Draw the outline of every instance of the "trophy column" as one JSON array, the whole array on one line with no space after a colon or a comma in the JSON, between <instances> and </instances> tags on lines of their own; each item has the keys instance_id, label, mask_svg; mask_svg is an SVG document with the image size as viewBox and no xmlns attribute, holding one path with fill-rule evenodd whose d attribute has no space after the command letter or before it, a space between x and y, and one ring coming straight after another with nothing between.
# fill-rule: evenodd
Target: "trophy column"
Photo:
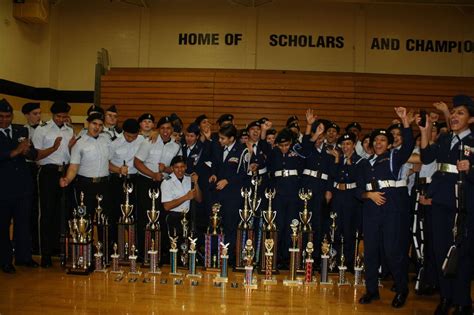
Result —
<instances>
[{"instance_id":1,"label":"trophy column","mask_svg":"<svg viewBox=\"0 0 474 315\"><path fill-rule=\"evenodd\" d=\"M299 226L298 244L299 252L296 258L297 274L306 274L306 268L305 264L307 251L306 253L305 249L309 242L313 242L314 235L311 224L312 214L308 209L308 202L312 197L312 191L308 189L308 190L301 189L299 192L299 197L304 203L304 207L303 212L299 212L300 223Z\"/></svg>"},{"instance_id":2,"label":"trophy column","mask_svg":"<svg viewBox=\"0 0 474 315\"><path fill-rule=\"evenodd\" d=\"M272 272L273 274L273 268L274 252L272 252L274 246L274 242L273 239L266 239L264 244L265 246L266 251L264 256L265 264L265 278L261 282L265 285L273 285L277 284L277 280L273 277Z\"/></svg>"},{"instance_id":3,"label":"trophy column","mask_svg":"<svg viewBox=\"0 0 474 315\"><path fill-rule=\"evenodd\" d=\"M159 259L158 256L159 251L155 249L155 243L154 239L152 239L151 244L151 248L148 252L149 260L149 270L148 274L154 275L161 274L161 271L158 266Z\"/></svg>"},{"instance_id":4,"label":"trophy column","mask_svg":"<svg viewBox=\"0 0 474 315\"><path fill-rule=\"evenodd\" d=\"M189 237L190 248L188 252L189 261L188 266L188 273L185 277L196 278L201 278L202 276L201 274L196 272L196 246L197 238L193 239Z\"/></svg>"},{"instance_id":5,"label":"trophy column","mask_svg":"<svg viewBox=\"0 0 474 315\"><path fill-rule=\"evenodd\" d=\"M101 242L97 242L96 247L97 251L98 252L94 254L95 262L95 268L94 272L102 272L107 273L107 270L105 266L104 265L103 252L102 254L101 249L102 245Z\"/></svg>"},{"instance_id":6,"label":"trophy column","mask_svg":"<svg viewBox=\"0 0 474 315\"><path fill-rule=\"evenodd\" d=\"M219 275L215 277L214 282L217 283L227 283L228 281L228 257L229 259L228 253L228 249L229 243L225 244L224 243L220 243L221 251L222 253L220 257L221 261L220 268L220 273Z\"/></svg>"},{"instance_id":7,"label":"trophy column","mask_svg":"<svg viewBox=\"0 0 474 315\"><path fill-rule=\"evenodd\" d=\"M177 267L177 262L178 250L177 246L178 236L174 236L174 237L169 236L171 246L169 251L170 255L170 275L175 276L181 276L182 274L178 272Z\"/></svg>"},{"instance_id":8,"label":"trophy column","mask_svg":"<svg viewBox=\"0 0 474 315\"><path fill-rule=\"evenodd\" d=\"M296 264L297 260L297 255L299 254L298 241L298 232L299 224L298 220L294 219L291 224L292 234L292 246L289 250L290 254L290 272L289 279L284 280L283 283L284 285L289 286L301 285L302 281L296 279L296 272L297 268Z\"/></svg>"},{"instance_id":9,"label":"trophy column","mask_svg":"<svg viewBox=\"0 0 474 315\"><path fill-rule=\"evenodd\" d=\"M117 243L114 243L113 247L114 253L110 256L111 258L111 269L110 273L115 274L122 274L123 272L124 271L120 270L119 263L119 259L120 255L117 252L118 247Z\"/></svg>"},{"instance_id":10,"label":"trophy column","mask_svg":"<svg viewBox=\"0 0 474 315\"><path fill-rule=\"evenodd\" d=\"M262 215L264 222L262 229L263 243L264 245L261 249L260 272L266 274L268 271L268 266L270 262L271 268L271 273L278 273L277 266L277 256L273 253L277 253L278 235L276 226L274 222L276 218L277 213L272 208L272 201L276 193L275 189L266 189L265 196L268 200L268 208L266 211L262 211ZM268 255L268 251L266 247L267 241L271 240L273 245L272 244L273 251L271 256ZM269 262L268 260L272 260Z\"/></svg>"},{"instance_id":11,"label":"trophy column","mask_svg":"<svg viewBox=\"0 0 474 315\"><path fill-rule=\"evenodd\" d=\"M159 221L160 211L156 210L156 200L159 196L159 191L150 189L149 192L149 196L152 201L152 206L151 210L147 210L147 216L149 220L145 228L144 252L148 254L144 256L143 266L147 266L151 265L151 260L150 251L151 247L153 252L156 251L155 260L154 262L157 267L160 263L161 249L161 233Z\"/></svg>"},{"instance_id":12,"label":"trophy column","mask_svg":"<svg viewBox=\"0 0 474 315\"><path fill-rule=\"evenodd\" d=\"M338 267L339 271L339 275L338 286L345 286L349 285L350 287L350 283L346 278L346 274L347 268L345 265L345 261L344 250L343 245L344 247L344 239L342 235L341 238L341 253L340 264Z\"/></svg>"},{"instance_id":13,"label":"trophy column","mask_svg":"<svg viewBox=\"0 0 474 315\"><path fill-rule=\"evenodd\" d=\"M363 265L361 257L359 251L360 240L359 237L359 233L360 232L356 231L356 242L355 247L354 268L354 286L365 286L365 282L362 276L363 269Z\"/></svg>"},{"instance_id":14,"label":"trophy column","mask_svg":"<svg viewBox=\"0 0 474 315\"><path fill-rule=\"evenodd\" d=\"M255 253L251 239L247 239L245 249L244 247L243 256L246 263L245 268L245 273L244 282L243 284L245 289L257 289L257 282L255 278L254 280L253 273L253 261L255 254Z\"/></svg>"},{"instance_id":15,"label":"trophy column","mask_svg":"<svg viewBox=\"0 0 474 315\"><path fill-rule=\"evenodd\" d=\"M249 201L252 191L251 189L241 188L241 193L244 199L244 210L240 209L239 213L241 220L239 224L237 229L236 244L236 258L235 271L245 271L245 258L243 255L246 244L249 239L254 243L254 233L252 224L252 220L253 214L249 206Z\"/></svg>"},{"instance_id":16,"label":"trophy column","mask_svg":"<svg viewBox=\"0 0 474 315\"><path fill-rule=\"evenodd\" d=\"M329 259L328 263L329 269L331 273L336 271L337 259L337 251L335 248L335 240L337 227L336 223L337 213L333 212L330 213L330 218L332 219L332 223L330 227L330 240Z\"/></svg>"},{"instance_id":17,"label":"trophy column","mask_svg":"<svg viewBox=\"0 0 474 315\"><path fill-rule=\"evenodd\" d=\"M321 246L321 259L320 284L323 285L331 285L333 284L328 275L329 275L329 260L330 256L328 255L330 250L330 246L327 240L326 236L325 236Z\"/></svg>"},{"instance_id":18,"label":"trophy column","mask_svg":"<svg viewBox=\"0 0 474 315\"><path fill-rule=\"evenodd\" d=\"M313 265L314 261L312 258L312 254L314 250L313 244L312 242L308 242L306 248L305 270L305 278L304 283L307 285L316 283L313 278Z\"/></svg>"},{"instance_id":19,"label":"trophy column","mask_svg":"<svg viewBox=\"0 0 474 315\"><path fill-rule=\"evenodd\" d=\"M219 271L221 267L221 245L224 241L224 236L221 225L221 218L219 215L221 205L219 203L215 203L212 207L212 213L210 217L210 224L205 235L205 249L204 270L209 271Z\"/></svg>"},{"instance_id":20,"label":"trophy column","mask_svg":"<svg viewBox=\"0 0 474 315\"><path fill-rule=\"evenodd\" d=\"M132 245L131 250L130 256L129 257L130 267L129 274L132 275L141 275L141 271L138 270L137 261L136 249L135 245Z\"/></svg>"},{"instance_id":21,"label":"trophy column","mask_svg":"<svg viewBox=\"0 0 474 315\"><path fill-rule=\"evenodd\" d=\"M118 246L119 262L122 264L129 264L129 259L131 246L136 245L136 226L134 218L132 214L134 206L129 204L129 195L133 190L133 184L125 182L123 186L126 198L125 204L121 204L121 208L122 216L119 220L118 225Z\"/></svg>"},{"instance_id":22,"label":"trophy column","mask_svg":"<svg viewBox=\"0 0 474 315\"><path fill-rule=\"evenodd\" d=\"M101 248L103 248L103 252L106 254L102 256L105 265L109 265L109 225L107 216L103 213L103 209L101 207L100 203L103 199L103 195L96 195L97 203L97 207L95 210L93 222L93 243L97 248L98 243L101 243Z\"/></svg>"}]
</instances>

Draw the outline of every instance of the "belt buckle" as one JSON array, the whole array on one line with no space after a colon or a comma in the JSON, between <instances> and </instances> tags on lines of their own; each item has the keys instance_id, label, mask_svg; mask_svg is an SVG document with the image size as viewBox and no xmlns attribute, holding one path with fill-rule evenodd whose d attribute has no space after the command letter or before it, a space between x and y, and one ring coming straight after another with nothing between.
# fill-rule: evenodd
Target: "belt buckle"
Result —
<instances>
[{"instance_id":1,"label":"belt buckle","mask_svg":"<svg viewBox=\"0 0 474 315\"><path fill-rule=\"evenodd\" d=\"M440 171L445 172L449 172L449 164L443 163L442 163L440 167Z\"/></svg>"},{"instance_id":2,"label":"belt buckle","mask_svg":"<svg viewBox=\"0 0 474 315\"><path fill-rule=\"evenodd\" d=\"M378 184L376 180L372 180L370 183L372 190L377 190L378 188Z\"/></svg>"},{"instance_id":3,"label":"belt buckle","mask_svg":"<svg viewBox=\"0 0 474 315\"><path fill-rule=\"evenodd\" d=\"M346 187L344 183L338 183L337 186L338 189L341 190L346 190Z\"/></svg>"},{"instance_id":4,"label":"belt buckle","mask_svg":"<svg viewBox=\"0 0 474 315\"><path fill-rule=\"evenodd\" d=\"M99 183L100 182L100 178L98 177L93 177L92 179L92 183Z\"/></svg>"},{"instance_id":5,"label":"belt buckle","mask_svg":"<svg viewBox=\"0 0 474 315\"><path fill-rule=\"evenodd\" d=\"M289 175L289 170L286 170L286 169L282 171L282 176L284 177L288 177Z\"/></svg>"},{"instance_id":6,"label":"belt buckle","mask_svg":"<svg viewBox=\"0 0 474 315\"><path fill-rule=\"evenodd\" d=\"M64 167L65 166L61 165L59 166L58 167L58 172L63 172L64 168Z\"/></svg>"}]
</instances>

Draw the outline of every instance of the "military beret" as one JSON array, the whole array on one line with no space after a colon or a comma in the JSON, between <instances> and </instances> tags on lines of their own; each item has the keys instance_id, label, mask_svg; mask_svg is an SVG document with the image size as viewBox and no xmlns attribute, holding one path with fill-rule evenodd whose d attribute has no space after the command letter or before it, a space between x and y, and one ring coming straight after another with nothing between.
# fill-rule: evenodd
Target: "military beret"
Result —
<instances>
[{"instance_id":1,"label":"military beret","mask_svg":"<svg viewBox=\"0 0 474 315\"><path fill-rule=\"evenodd\" d=\"M106 109L106 111L113 112L113 113L117 113L117 109L115 105L112 105Z\"/></svg>"},{"instance_id":2,"label":"military beret","mask_svg":"<svg viewBox=\"0 0 474 315\"><path fill-rule=\"evenodd\" d=\"M1 100L0 101L0 112L4 112L11 113L13 112L13 109L8 101L4 98Z\"/></svg>"},{"instance_id":3,"label":"military beret","mask_svg":"<svg viewBox=\"0 0 474 315\"><path fill-rule=\"evenodd\" d=\"M197 125L201 125L199 124L204 120L209 118L204 114L201 114L203 115L199 115L195 120L195 122Z\"/></svg>"},{"instance_id":4,"label":"military beret","mask_svg":"<svg viewBox=\"0 0 474 315\"><path fill-rule=\"evenodd\" d=\"M336 129L337 133L341 132L340 131L340 128L336 123L332 122L331 121L329 125L328 123L328 126L326 130L330 129L331 128Z\"/></svg>"},{"instance_id":5,"label":"military beret","mask_svg":"<svg viewBox=\"0 0 474 315\"><path fill-rule=\"evenodd\" d=\"M88 116L94 113L99 113L104 114L104 110L100 107L94 104L92 105L91 105L87 111L87 114Z\"/></svg>"},{"instance_id":6,"label":"military beret","mask_svg":"<svg viewBox=\"0 0 474 315\"><path fill-rule=\"evenodd\" d=\"M139 132L140 127L138 121L135 119L130 118L128 119L127 119L123 122L122 127L123 131L129 133L134 134Z\"/></svg>"},{"instance_id":7,"label":"military beret","mask_svg":"<svg viewBox=\"0 0 474 315\"><path fill-rule=\"evenodd\" d=\"M155 122L155 120L154 116L150 113L146 113L142 114L138 119L139 124L140 123L144 120L152 120L150 121Z\"/></svg>"},{"instance_id":8,"label":"military beret","mask_svg":"<svg viewBox=\"0 0 474 315\"><path fill-rule=\"evenodd\" d=\"M288 126L287 124L287 128L295 128L299 130L300 130L300 125L299 127L298 121L295 121L291 122Z\"/></svg>"},{"instance_id":9,"label":"military beret","mask_svg":"<svg viewBox=\"0 0 474 315\"><path fill-rule=\"evenodd\" d=\"M295 115L290 116L287 120L286 125L288 128L290 124L296 121L297 122L299 121L298 117Z\"/></svg>"},{"instance_id":10,"label":"military beret","mask_svg":"<svg viewBox=\"0 0 474 315\"><path fill-rule=\"evenodd\" d=\"M196 123L192 123L187 127L186 131L189 133L193 133L197 135L201 134L200 133L200 129L198 124Z\"/></svg>"},{"instance_id":11,"label":"military beret","mask_svg":"<svg viewBox=\"0 0 474 315\"><path fill-rule=\"evenodd\" d=\"M453 107L465 106L468 109L470 116L474 116L474 105L473 101L469 96L461 94L460 94L453 97Z\"/></svg>"},{"instance_id":12,"label":"military beret","mask_svg":"<svg viewBox=\"0 0 474 315\"><path fill-rule=\"evenodd\" d=\"M93 112L88 116L87 120L88 122L92 122L94 120L101 120L103 123L104 119L104 114L99 112Z\"/></svg>"},{"instance_id":13,"label":"military beret","mask_svg":"<svg viewBox=\"0 0 474 315\"><path fill-rule=\"evenodd\" d=\"M294 137L292 132L288 129L285 128L279 132L275 140L276 143L281 143L290 141L290 142L292 141Z\"/></svg>"},{"instance_id":14,"label":"military beret","mask_svg":"<svg viewBox=\"0 0 474 315\"><path fill-rule=\"evenodd\" d=\"M258 120L258 121L260 124L261 125L265 124L268 120L269 121L270 120L266 117L263 117Z\"/></svg>"},{"instance_id":15,"label":"military beret","mask_svg":"<svg viewBox=\"0 0 474 315\"><path fill-rule=\"evenodd\" d=\"M61 101L55 101L52 105L50 109L51 113L54 114L63 113L67 113L69 112L71 107L70 106L67 102Z\"/></svg>"},{"instance_id":16,"label":"military beret","mask_svg":"<svg viewBox=\"0 0 474 315\"><path fill-rule=\"evenodd\" d=\"M343 142L344 141L349 140L353 142L355 145L357 138L355 134L351 132L348 132L339 137L337 143L339 144Z\"/></svg>"},{"instance_id":17,"label":"military beret","mask_svg":"<svg viewBox=\"0 0 474 315\"><path fill-rule=\"evenodd\" d=\"M241 129L239 132L238 137L240 138L245 136L249 136L248 131L248 129Z\"/></svg>"},{"instance_id":18,"label":"military beret","mask_svg":"<svg viewBox=\"0 0 474 315\"><path fill-rule=\"evenodd\" d=\"M174 157L173 158L171 161L170 165L172 166L178 163L186 163L186 162L183 156L182 155L178 155Z\"/></svg>"},{"instance_id":19,"label":"military beret","mask_svg":"<svg viewBox=\"0 0 474 315\"><path fill-rule=\"evenodd\" d=\"M393 140L393 135L388 131L384 129L376 129L371 133L370 138L370 143L372 144L377 136L382 135L386 137L388 141L389 144L393 144L394 138Z\"/></svg>"},{"instance_id":20,"label":"military beret","mask_svg":"<svg viewBox=\"0 0 474 315\"><path fill-rule=\"evenodd\" d=\"M276 129L272 128L270 129L268 129L266 133L266 135L276 135L277 133Z\"/></svg>"},{"instance_id":21,"label":"military beret","mask_svg":"<svg viewBox=\"0 0 474 315\"><path fill-rule=\"evenodd\" d=\"M403 125L400 123L395 123L397 124L393 124L388 127L387 131L390 132L395 129L403 130L401 129L403 129Z\"/></svg>"},{"instance_id":22,"label":"military beret","mask_svg":"<svg viewBox=\"0 0 474 315\"><path fill-rule=\"evenodd\" d=\"M180 120L179 116L175 113L173 113L169 115L170 122L171 121Z\"/></svg>"},{"instance_id":23,"label":"military beret","mask_svg":"<svg viewBox=\"0 0 474 315\"><path fill-rule=\"evenodd\" d=\"M234 118L235 117L231 114L224 114L220 116L217 121L218 124L221 124L226 121L232 121Z\"/></svg>"},{"instance_id":24,"label":"military beret","mask_svg":"<svg viewBox=\"0 0 474 315\"><path fill-rule=\"evenodd\" d=\"M360 124L361 123L356 122L352 122L346 126L345 131L348 132L351 128L355 128L359 130L360 132L362 129L362 128Z\"/></svg>"},{"instance_id":25,"label":"military beret","mask_svg":"<svg viewBox=\"0 0 474 315\"><path fill-rule=\"evenodd\" d=\"M249 130L254 127L260 127L260 125L261 125L259 121L253 121L249 123L246 129Z\"/></svg>"},{"instance_id":26,"label":"military beret","mask_svg":"<svg viewBox=\"0 0 474 315\"><path fill-rule=\"evenodd\" d=\"M162 117L158 120L157 125L158 128L162 126L163 124L170 123L170 125L172 121L171 120L169 116L164 116Z\"/></svg>"},{"instance_id":27,"label":"military beret","mask_svg":"<svg viewBox=\"0 0 474 315\"><path fill-rule=\"evenodd\" d=\"M27 114L34 110L39 109L40 107L40 103L36 102L27 102L29 103L25 103L22 107L22 112L23 114Z\"/></svg>"}]
</instances>

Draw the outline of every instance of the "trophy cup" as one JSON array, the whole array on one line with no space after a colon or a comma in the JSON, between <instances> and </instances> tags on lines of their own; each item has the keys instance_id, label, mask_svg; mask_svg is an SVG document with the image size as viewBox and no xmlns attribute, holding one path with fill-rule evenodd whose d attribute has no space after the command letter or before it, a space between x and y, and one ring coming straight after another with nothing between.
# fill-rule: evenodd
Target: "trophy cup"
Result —
<instances>
[{"instance_id":1,"label":"trophy cup","mask_svg":"<svg viewBox=\"0 0 474 315\"><path fill-rule=\"evenodd\" d=\"M341 250L340 265L338 266L339 272L338 286L345 286L349 285L350 287L350 283L346 278L345 274L347 270L347 268L345 265L345 261L344 250L343 245L344 247L344 239L342 235L341 238Z\"/></svg>"},{"instance_id":2,"label":"trophy cup","mask_svg":"<svg viewBox=\"0 0 474 315\"><path fill-rule=\"evenodd\" d=\"M184 209L182 213L183 213L183 218L181 219L182 231L182 242L180 246L181 253L180 256L181 266L186 269L187 269L188 259L189 250L190 246L188 236L188 232L189 228L188 223L186 216L189 211L189 209ZM191 237L193 237L192 232L191 233Z\"/></svg>"},{"instance_id":3,"label":"trophy cup","mask_svg":"<svg viewBox=\"0 0 474 315\"><path fill-rule=\"evenodd\" d=\"M359 233L360 232L356 231L356 241L355 248L354 269L354 286L365 286L365 283L362 276L363 269L363 265L361 257L359 251L359 243L360 245Z\"/></svg>"},{"instance_id":4,"label":"trophy cup","mask_svg":"<svg viewBox=\"0 0 474 315\"><path fill-rule=\"evenodd\" d=\"M221 256L221 248L220 244L223 244L224 240L224 236L221 225L221 218L219 215L221 205L219 203L215 203L212 207L212 213L210 217L210 224L205 235L205 254L204 269L207 271L219 271L220 265L220 259L217 258Z\"/></svg>"},{"instance_id":5,"label":"trophy cup","mask_svg":"<svg viewBox=\"0 0 474 315\"><path fill-rule=\"evenodd\" d=\"M156 200L159 196L159 191L150 189L148 192L149 197L152 201L152 205L151 210L147 210L148 223L146 224L145 231L145 251L149 254L149 250L152 246L152 242L154 243L153 247L153 251L157 252L155 257L156 259L155 264L158 265L160 264L161 249L161 231L159 221L160 211L156 210ZM144 255L143 266L148 266L152 258L148 255Z\"/></svg>"},{"instance_id":6,"label":"trophy cup","mask_svg":"<svg viewBox=\"0 0 474 315\"><path fill-rule=\"evenodd\" d=\"M97 253L94 254L95 262L95 268L94 272L100 272L107 273L107 270L104 265L104 255L101 251L102 243L98 241L96 245Z\"/></svg>"},{"instance_id":7,"label":"trophy cup","mask_svg":"<svg viewBox=\"0 0 474 315\"><path fill-rule=\"evenodd\" d=\"M334 273L337 262L336 259L337 255L337 251L335 248L335 236L337 228L336 222L337 214L338 213L332 212L330 214L330 219L331 217L332 221L330 228L330 241L329 262L329 271Z\"/></svg>"},{"instance_id":8,"label":"trophy cup","mask_svg":"<svg viewBox=\"0 0 474 315\"><path fill-rule=\"evenodd\" d=\"M191 278L200 278L203 276L199 273L196 273L196 246L197 238L194 239L190 237L189 240L190 245L189 248L188 254L189 260L188 267L189 265L188 271L188 275L187 273L186 277Z\"/></svg>"},{"instance_id":9,"label":"trophy cup","mask_svg":"<svg viewBox=\"0 0 474 315\"><path fill-rule=\"evenodd\" d=\"M313 265L314 261L312 258L312 254L314 250L314 247L313 242L308 242L306 246L306 251L305 268L306 272L305 273L305 278L304 282L306 285L315 284L316 284L316 282L313 278Z\"/></svg>"},{"instance_id":10,"label":"trophy cup","mask_svg":"<svg viewBox=\"0 0 474 315\"><path fill-rule=\"evenodd\" d=\"M222 254L221 254L220 258L221 258L220 268L220 273L219 275L215 277L214 282L217 283L227 283L228 281L228 257L229 259L228 253L228 249L229 243L225 244L224 243L220 243L221 250L220 250Z\"/></svg>"},{"instance_id":11,"label":"trophy cup","mask_svg":"<svg viewBox=\"0 0 474 315\"><path fill-rule=\"evenodd\" d=\"M247 239L245 247L242 254L246 263L245 268L245 274L243 286L247 289L257 289L257 282L255 278L253 276L253 260L255 255L255 251L253 247L252 241L251 239Z\"/></svg>"},{"instance_id":12,"label":"trophy cup","mask_svg":"<svg viewBox=\"0 0 474 315\"><path fill-rule=\"evenodd\" d=\"M252 222L251 226L255 226L256 241L255 244L255 253L254 262L257 266L260 262L260 254L264 252L262 244L264 242L263 237L263 220L261 211L259 211L262 199L258 197L258 191L259 187L262 183L262 176L253 175L251 181L253 188L253 192L251 200L251 211L253 215L251 222ZM257 220L256 225L254 225L254 218Z\"/></svg>"},{"instance_id":13,"label":"trophy cup","mask_svg":"<svg viewBox=\"0 0 474 315\"><path fill-rule=\"evenodd\" d=\"M272 273L278 273L277 266L277 256L273 253L277 253L278 234L276 226L274 222L276 218L277 212L272 210L272 201L276 193L275 189L266 189L265 196L268 200L268 208L266 211L262 211L262 216L265 222L262 228L262 232L263 241L265 245L261 252L262 259L260 265L260 272L267 274L268 259L271 259ZM267 240L272 240L272 247L273 249L272 256L268 256L268 251L266 247Z\"/></svg>"},{"instance_id":14,"label":"trophy cup","mask_svg":"<svg viewBox=\"0 0 474 315\"><path fill-rule=\"evenodd\" d=\"M136 226L135 221L132 214L134 206L129 204L129 196L133 191L133 184L124 181L123 187L125 194L125 204L121 204L121 208L122 216L119 220L118 225L118 244L119 262L122 264L128 264L130 255L129 250L136 242L135 238L136 236Z\"/></svg>"},{"instance_id":15,"label":"trophy cup","mask_svg":"<svg viewBox=\"0 0 474 315\"><path fill-rule=\"evenodd\" d=\"M117 252L118 247L117 243L114 243L113 248L114 252L111 256L111 269L110 273L115 274L122 274L123 272L123 271L119 269L119 259L120 255Z\"/></svg>"},{"instance_id":16,"label":"trophy cup","mask_svg":"<svg viewBox=\"0 0 474 315\"><path fill-rule=\"evenodd\" d=\"M182 274L177 271L177 259L178 247L177 249L178 236L175 235L174 237L169 236L171 246L169 251L170 253L170 275L175 276L181 276Z\"/></svg>"},{"instance_id":17,"label":"trophy cup","mask_svg":"<svg viewBox=\"0 0 474 315\"><path fill-rule=\"evenodd\" d=\"M148 274L154 275L161 274L161 271L158 266L159 259L158 254L158 250L155 249L155 242L153 238L151 241L151 248L148 252L149 260L149 270Z\"/></svg>"},{"instance_id":18,"label":"trophy cup","mask_svg":"<svg viewBox=\"0 0 474 315\"><path fill-rule=\"evenodd\" d=\"M301 285L303 281L296 279L296 268L297 270L296 262L297 256L299 252L298 243L298 238L299 222L297 219L293 219L291 225L290 225L292 232L291 239L292 237L292 246L289 250L290 254L290 278L283 281L284 286L290 286Z\"/></svg>"},{"instance_id":19,"label":"trophy cup","mask_svg":"<svg viewBox=\"0 0 474 315\"><path fill-rule=\"evenodd\" d=\"M249 207L250 198L252 191L250 188L241 188L241 194L244 199L244 205L243 209L239 209L239 213L241 220L237 228L236 247L236 258L235 271L245 271L245 263L243 255L246 244L248 239L252 240L252 244L254 241L254 233L252 223L252 219L253 215L252 211Z\"/></svg>"},{"instance_id":20,"label":"trophy cup","mask_svg":"<svg viewBox=\"0 0 474 315\"><path fill-rule=\"evenodd\" d=\"M300 223L299 228L298 242L298 247L300 251L296 258L297 273L302 274L306 274L305 265L305 259L306 253L305 249L309 242L313 242L314 234L312 230L311 222L312 214L308 209L308 202L312 197L312 191L308 189L306 191L302 188L299 192L299 198L304 201L304 205L303 212L299 212Z\"/></svg>"},{"instance_id":21,"label":"trophy cup","mask_svg":"<svg viewBox=\"0 0 474 315\"><path fill-rule=\"evenodd\" d=\"M328 270L329 266L329 261L330 255L329 257L330 247L326 236L325 234L321 247L321 272L320 270L321 275L320 284L323 285L333 285L332 280L330 280L328 276L329 274Z\"/></svg>"},{"instance_id":22,"label":"trophy cup","mask_svg":"<svg viewBox=\"0 0 474 315\"><path fill-rule=\"evenodd\" d=\"M141 275L141 271L138 270L137 265L137 257L136 253L137 251L135 245L132 245L131 247L130 256L129 254L130 269L129 274L132 275Z\"/></svg>"},{"instance_id":23,"label":"trophy cup","mask_svg":"<svg viewBox=\"0 0 474 315\"><path fill-rule=\"evenodd\" d=\"M274 254L272 251L274 247L274 240L270 238L266 239L264 244L266 249L264 259L263 257L262 261L265 260L265 276L263 280L262 279L262 284L267 285L273 285L277 284L277 280L274 278L272 274L273 270L273 266Z\"/></svg>"},{"instance_id":24,"label":"trophy cup","mask_svg":"<svg viewBox=\"0 0 474 315\"><path fill-rule=\"evenodd\" d=\"M68 221L70 237L70 241L68 243L69 248L68 253L71 252L71 257L68 257L67 272L69 274L87 275L91 272L92 254L92 225L90 220L87 216L86 208L84 204L84 193L80 192L80 204L77 208L73 210L73 218Z\"/></svg>"},{"instance_id":25,"label":"trophy cup","mask_svg":"<svg viewBox=\"0 0 474 315\"><path fill-rule=\"evenodd\" d=\"M96 247L99 242L101 243L101 248L103 245L103 251L105 254L103 256L105 266L109 264L109 225L107 216L103 212L100 202L104 199L102 195L96 195L97 204L97 208L95 210L93 222L93 242Z\"/></svg>"}]
</instances>

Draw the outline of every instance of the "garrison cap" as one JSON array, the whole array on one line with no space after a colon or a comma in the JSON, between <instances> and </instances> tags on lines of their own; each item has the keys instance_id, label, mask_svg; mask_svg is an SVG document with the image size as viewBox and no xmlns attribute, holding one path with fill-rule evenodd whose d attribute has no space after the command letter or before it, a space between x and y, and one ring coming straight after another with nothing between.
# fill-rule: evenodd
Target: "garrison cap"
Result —
<instances>
[{"instance_id":1,"label":"garrison cap","mask_svg":"<svg viewBox=\"0 0 474 315\"><path fill-rule=\"evenodd\" d=\"M13 109L8 101L4 98L1 100L0 101L0 112L12 113L13 111Z\"/></svg>"},{"instance_id":2,"label":"garrison cap","mask_svg":"<svg viewBox=\"0 0 474 315\"><path fill-rule=\"evenodd\" d=\"M63 113L67 113L69 112L71 108L69 104L67 102L63 101L55 101L52 105L50 109L51 113L54 114Z\"/></svg>"},{"instance_id":3,"label":"garrison cap","mask_svg":"<svg viewBox=\"0 0 474 315\"><path fill-rule=\"evenodd\" d=\"M152 120L150 121L155 122L155 120L154 116L150 113L146 113L142 114L138 119L139 124L140 123L144 120Z\"/></svg>"},{"instance_id":4,"label":"garrison cap","mask_svg":"<svg viewBox=\"0 0 474 315\"><path fill-rule=\"evenodd\" d=\"M27 102L29 103L25 103L22 107L22 113L24 114L28 114L32 111L40 108L40 103L38 102Z\"/></svg>"},{"instance_id":5,"label":"garrison cap","mask_svg":"<svg viewBox=\"0 0 474 315\"><path fill-rule=\"evenodd\" d=\"M138 133L140 128L139 124L137 120L132 118L128 118L130 119L127 119L123 122L122 127L123 131L129 133L133 134Z\"/></svg>"}]
</instances>

